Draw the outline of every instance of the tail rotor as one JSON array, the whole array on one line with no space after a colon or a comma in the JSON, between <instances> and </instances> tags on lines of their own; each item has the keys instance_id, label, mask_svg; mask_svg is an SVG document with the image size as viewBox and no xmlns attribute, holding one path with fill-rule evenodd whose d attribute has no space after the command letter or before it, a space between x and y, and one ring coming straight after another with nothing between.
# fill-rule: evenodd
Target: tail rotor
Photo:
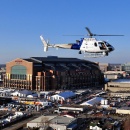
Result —
<instances>
[{"instance_id":1,"label":"tail rotor","mask_svg":"<svg viewBox=\"0 0 130 130\"><path fill-rule=\"evenodd\" d=\"M41 34L40 38L44 46L44 52L48 51L48 49L49 41L47 39L47 43L45 40L42 36Z\"/></svg>"}]
</instances>

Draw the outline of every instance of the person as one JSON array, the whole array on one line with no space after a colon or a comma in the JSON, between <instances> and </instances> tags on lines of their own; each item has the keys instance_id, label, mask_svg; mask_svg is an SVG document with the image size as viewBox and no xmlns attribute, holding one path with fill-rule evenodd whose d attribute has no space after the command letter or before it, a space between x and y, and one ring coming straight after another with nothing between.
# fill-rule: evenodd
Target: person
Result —
<instances>
[{"instance_id":1,"label":"person","mask_svg":"<svg viewBox=\"0 0 130 130\"><path fill-rule=\"evenodd\" d=\"M104 44L102 42L102 48L105 49L106 48Z\"/></svg>"}]
</instances>

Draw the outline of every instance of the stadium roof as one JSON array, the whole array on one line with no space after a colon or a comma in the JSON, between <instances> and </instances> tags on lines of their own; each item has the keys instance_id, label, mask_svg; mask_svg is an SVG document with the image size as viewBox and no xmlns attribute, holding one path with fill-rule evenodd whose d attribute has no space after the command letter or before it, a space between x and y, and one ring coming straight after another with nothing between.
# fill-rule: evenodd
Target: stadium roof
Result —
<instances>
[{"instance_id":1,"label":"stadium roof","mask_svg":"<svg viewBox=\"0 0 130 130\"><path fill-rule=\"evenodd\" d=\"M67 62L71 62L69 61L74 62L78 62L85 61L83 62L93 63L93 62L81 59L75 58L71 58L61 57L53 56L49 56L47 57L32 57L29 59L35 60L41 62L60 62L58 61L62 62L60 61L64 62L62 61Z\"/></svg>"},{"instance_id":2,"label":"stadium roof","mask_svg":"<svg viewBox=\"0 0 130 130\"><path fill-rule=\"evenodd\" d=\"M46 57L31 57L27 59L23 59L29 62L33 62L34 64L34 66L43 67L41 66L46 66L46 70L47 68L50 69L59 71L70 70L79 70L83 69L82 70L87 68L88 69L99 69L98 65L96 63L82 59L74 58L66 58L54 56L50 56Z\"/></svg>"}]
</instances>

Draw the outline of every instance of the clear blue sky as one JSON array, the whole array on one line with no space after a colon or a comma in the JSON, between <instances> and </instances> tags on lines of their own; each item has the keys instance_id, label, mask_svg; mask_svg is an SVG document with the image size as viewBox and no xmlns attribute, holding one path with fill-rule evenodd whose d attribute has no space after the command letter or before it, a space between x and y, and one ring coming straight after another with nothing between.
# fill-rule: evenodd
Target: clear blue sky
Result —
<instances>
[{"instance_id":1,"label":"clear blue sky","mask_svg":"<svg viewBox=\"0 0 130 130\"><path fill-rule=\"evenodd\" d=\"M69 0L0 0L0 64L8 62L16 58L27 58L35 56L42 57L50 55L65 57L72 57L94 61L96 62L122 63L130 62L130 4L130 0ZM87 34L85 28L86 26L90 28L93 33L102 34L122 34L126 36L120 37L97 37L97 39L106 40L115 47L115 51L111 53L108 57L100 58L84 58L84 55L79 55L77 51L61 49L56 50L55 48L51 49L47 52L43 52L43 47L39 37L42 33L45 39L49 39L50 43L73 43L77 40L81 38L80 36L72 37L71 36L67 37L62 35L67 34L83 34L83 35Z\"/></svg>"}]
</instances>

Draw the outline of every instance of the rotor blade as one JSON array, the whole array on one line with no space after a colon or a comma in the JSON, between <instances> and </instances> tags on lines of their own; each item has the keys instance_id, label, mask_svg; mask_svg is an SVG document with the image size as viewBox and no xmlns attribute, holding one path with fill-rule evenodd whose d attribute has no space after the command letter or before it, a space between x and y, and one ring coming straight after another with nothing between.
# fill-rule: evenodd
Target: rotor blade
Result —
<instances>
[{"instance_id":1,"label":"rotor blade","mask_svg":"<svg viewBox=\"0 0 130 130\"><path fill-rule=\"evenodd\" d=\"M78 35L62 35L65 36L86 36L84 35L80 35L76 34Z\"/></svg>"},{"instance_id":2,"label":"rotor blade","mask_svg":"<svg viewBox=\"0 0 130 130\"><path fill-rule=\"evenodd\" d=\"M93 34L88 27L85 27L85 28L88 32L89 34L87 35L91 37L94 36L125 36L123 35L102 35L98 34L100 35L96 34Z\"/></svg>"},{"instance_id":3,"label":"rotor blade","mask_svg":"<svg viewBox=\"0 0 130 130\"><path fill-rule=\"evenodd\" d=\"M125 36L123 35L103 35L93 34L93 36Z\"/></svg>"},{"instance_id":4,"label":"rotor blade","mask_svg":"<svg viewBox=\"0 0 130 130\"><path fill-rule=\"evenodd\" d=\"M91 32L89 28L87 27L84 28L88 31L89 35L89 36L93 36L95 34L91 33Z\"/></svg>"}]
</instances>

